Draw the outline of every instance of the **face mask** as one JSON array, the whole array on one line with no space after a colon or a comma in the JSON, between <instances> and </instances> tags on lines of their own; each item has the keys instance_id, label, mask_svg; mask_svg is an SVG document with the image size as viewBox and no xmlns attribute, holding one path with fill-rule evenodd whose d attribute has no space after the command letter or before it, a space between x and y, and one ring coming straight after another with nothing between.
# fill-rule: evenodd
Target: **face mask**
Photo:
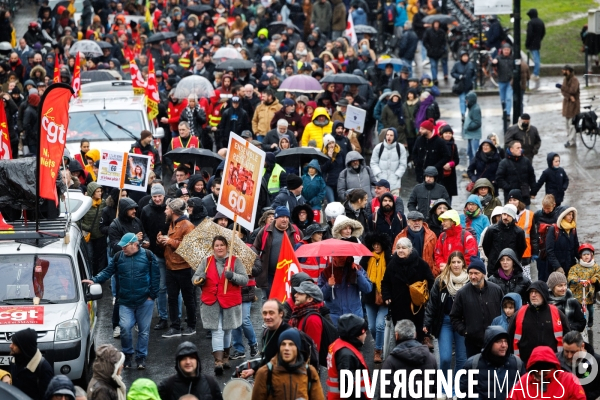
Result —
<instances>
[{"instance_id":1,"label":"face mask","mask_svg":"<svg viewBox=\"0 0 600 400\"><path fill-rule=\"evenodd\" d=\"M529 126L529 124L525 123L524 124L523 122L522 127L523 130L527 130Z\"/></svg>"},{"instance_id":2,"label":"face mask","mask_svg":"<svg viewBox=\"0 0 600 400\"><path fill-rule=\"evenodd\" d=\"M257 25L249 25L248 27L250 31L251 32L253 33L257 31ZM252 40L251 42L248 44L252 44Z\"/></svg>"}]
</instances>

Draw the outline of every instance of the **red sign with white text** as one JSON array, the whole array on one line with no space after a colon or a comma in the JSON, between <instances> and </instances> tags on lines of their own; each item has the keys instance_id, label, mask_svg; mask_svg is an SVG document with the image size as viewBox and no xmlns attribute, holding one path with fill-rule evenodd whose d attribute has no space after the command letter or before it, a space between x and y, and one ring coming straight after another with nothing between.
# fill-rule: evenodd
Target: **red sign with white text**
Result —
<instances>
[{"instance_id":1,"label":"red sign with white text","mask_svg":"<svg viewBox=\"0 0 600 400\"><path fill-rule=\"evenodd\" d=\"M2 306L0 309L0 325L29 324L44 324L44 306Z\"/></svg>"},{"instance_id":2,"label":"red sign with white text","mask_svg":"<svg viewBox=\"0 0 600 400\"><path fill-rule=\"evenodd\" d=\"M40 131L39 160L39 197L54 201L58 206L58 197L56 189L56 183L58 171L60 166L66 141L66 137L69 121L68 111L69 109L69 102L73 94L73 90L70 86L59 83L50 86L44 94L42 101L39 107Z\"/></svg>"}]
</instances>

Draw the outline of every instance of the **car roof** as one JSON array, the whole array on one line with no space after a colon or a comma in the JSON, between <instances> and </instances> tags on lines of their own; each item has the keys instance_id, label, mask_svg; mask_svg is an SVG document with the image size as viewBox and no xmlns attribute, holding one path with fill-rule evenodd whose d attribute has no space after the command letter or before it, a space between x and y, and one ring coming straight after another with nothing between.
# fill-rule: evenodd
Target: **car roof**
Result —
<instances>
[{"instance_id":1,"label":"car roof","mask_svg":"<svg viewBox=\"0 0 600 400\"><path fill-rule=\"evenodd\" d=\"M91 93L112 92L127 92L133 94L133 88L131 80L116 80L114 81L107 81L95 82L87 83L81 86L81 94Z\"/></svg>"},{"instance_id":2,"label":"car roof","mask_svg":"<svg viewBox=\"0 0 600 400\"><path fill-rule=\"evenodd\" d=\"M75 112L95 111L108 110L138 110L145 111L145 96L141 95L127 95L122 92L104 92L84 95L80 98L71 101L68 113Z\"/></svg>"}]
</instances>

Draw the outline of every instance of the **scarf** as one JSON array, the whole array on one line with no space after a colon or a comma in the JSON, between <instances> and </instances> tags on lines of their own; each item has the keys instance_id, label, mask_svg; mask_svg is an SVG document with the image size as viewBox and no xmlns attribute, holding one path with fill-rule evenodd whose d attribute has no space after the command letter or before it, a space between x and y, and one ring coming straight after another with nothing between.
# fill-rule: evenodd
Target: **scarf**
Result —
<instances>
[{"instance_id":1,"label":"scarf","mask_svg":"<svg viewBox=\"0 0 600 400\"><path fill-rule=\"evenodd\" d=\"M445 281L446 287L451 297L454 297L459 290L468 282L469 278L467 272L463 269L457 277L454 273L450 272L448 281Z\"/></svg>"},{"instance_id":2,"label":"scarf","mask_svg":"<svg viewBox=\"0 0 600 400\"><path fill-rule=\"evenodd\" d=\"M469 217L470 219L474 219L478 217L480 214L481 210L482 209L478 208L473 212L471 212L466 209L464 211L465 215Z\"/></svg>"},{"instance_id":3,"label":"scarf","mask_svg":"<svg viewBox=\"0 0 600 400\"><path fill-rule=\"evenodd\" d=\"M514 268L510 276L505 273L503 269L499 268L498 270L498 274L500 278L506 281L510 280L514 275Z\"/></svg>"},{"instance_id":4,"label":"scarf","mask_svg":"<svg viewBox=\"0 0 600 400\"><path fill-rule=\"evenodd\" d=\"M102 201L102 198L96 200L94 199L92 199L92 207L96 208L100 206Z\"/></svg>"},{"instance_id":5,"label":"scarf","mask_svg":"<svg viewBox=\"0 0 600 400\"><path fill-rule=\"evenodd\" d=\"M402 103L399 101L395 103L393 101L389 101L387 104L390 108L391 110L397 118L399 123L402 125L404 124L402 110Z\"/></svg>"},{"instance_id":6,"label":"scarf","mask_svg":"<svg viewBox=\"0 0 600 400\"><path fill-rule=\"evenodd\" d=\"M479 198L483 208L485 208L491 201L493 199L491 193L488 193L488 194L482 197L483 196L479 196Z\"/></svg>"},{"instance_id":7,"label":"scarf","mask_svg":"<svg viewBox=\"0 0 600 400\"><path fill-rule=\"evenodd\" d=\"M373 252L368 262L367 273L368 279L376 285L377 292L381 293L381 282L385 273L386 269L386 265L385 256L383 252L379 254Z\"/></svg>"},{"instance_id":8,"label":"scarf","mask_svg":"<svg viewBox=\"0 0 600 400\"><path fill-rule=\"evenodd\" d=\"M594 259L593 259L589 262L587 262L587 263L581 260L580 259L579 263L582 267L589 268L596 266L594 265L596 264Z\"/></svg>"},{"instance_id":9,"label":"scarf","mask_svg":"<svg viewBox=\"0 0 600 400\"><path fill-rule=\"evenodd\" d=\"M119 360L115 365L115 368L111 378L117 385L116 392L117 390L118 400L126 400L127 389L123 381L121 376L117 374L118 371L121 365L124 363L125 357L123 353L120 353L121 356Z\"/></svg>"},{"instance_id":10,"label":"scarf","mask_svg":"<svg viewBox=\"0 0 600 400\"><path fill-rule=\"evenodd\" d=\"M295 363L291 364L284 362L279 352L278 351L277 359L277 363L278 365L283 367L288 373L296 373L299 369L301 367L305 364L303 356L300 350L302 349L298 349L297 357Z\"/></svg>"},{"instance_id":11,"label":"scarf","mask_svg":"<svg viewBox=\"0 0 600 400\"><path fill-rule=\"evenodd\" d=\"M561 222L561 228L567 232L567 234L569 234L571 230L576 228L576 221L574 220L570 223L568 222L564 219L562 219Z\"/></svg>"},{"instance_id":12,"label":"scarf","mask_svg":"<svg viewBox=\"0 0 600 400\"><path fill-rule=\"evenodd\" d=\"M423 227L419 232L414 232L410 227L407 231L408 237L411 241L413 245L413 247L417 252L421 257L423 253L424 241L424 231Z\"/></svg>"},{"instance_id":13,"label":"scarf","mask_svg":"<svg viewBox=\"0 0 600 400\"><path fill-rule=\"evenodd\" d=\"M293 327L300 329L299 323L302 319L309 314L314 313L320 314L320 307L324 304L321 302L312 301L312 302L301 304L295 306L289 321L288 320L288 324Z\"/></svg>"}]
</instances>

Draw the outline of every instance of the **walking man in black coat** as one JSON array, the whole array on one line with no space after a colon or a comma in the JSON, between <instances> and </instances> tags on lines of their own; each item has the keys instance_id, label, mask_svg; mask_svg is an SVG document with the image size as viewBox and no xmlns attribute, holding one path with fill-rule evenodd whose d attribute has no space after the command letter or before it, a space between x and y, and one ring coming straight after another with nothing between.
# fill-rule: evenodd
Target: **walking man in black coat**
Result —
<instances>
[{"instance_id":1,"label":"walking man in black coat","mask_svg":"<svg viewBox=\"0 0 600 400\"><path fill-rule=\"evenodd\" d=\"M526 49L531 51L534 62L533 74L531 78L536 81L539 80L540 68L541 63L540 58L541 43L546 33L544 22L539 18L537 9L533 8L526 13L531 18L527 25L527 32L525 45Z\"/></svg>"},{"instance_id":2,"label":"walking man in black coat","mask_svg":"<svg viewBox=\"0 0 600 400\"><path fill-rule=\"evenodd\" d=\"M445 142L439 135L433 135L435 124L433 119L428 119L421 123L419 130L419 136L415 142L414 148L412 152L416 175L417 183L422 183L424 180L424 171L428 166L432 166L436 168L438 172L438 176L443 176L443 166L451 160L451 155Z\"/></svg>"},{"instance_id":3,"label":"walking man in black coat","mask_svg":"<svg viewBox=\"0 0 600 400\"><path fill-rule=\"evenodd\" d=\"M523 201L525 205L531 204L531 189L535 187L536 181L534 170L530 160L523 156L522 145L520 141L515 140L510 143L506 153L506 158L501 161L496 172L496 183L504 192L504 204L508 203L509 198L509 194L512 189L520 189L523 196Z\"/></svg>"}]
</instances>

